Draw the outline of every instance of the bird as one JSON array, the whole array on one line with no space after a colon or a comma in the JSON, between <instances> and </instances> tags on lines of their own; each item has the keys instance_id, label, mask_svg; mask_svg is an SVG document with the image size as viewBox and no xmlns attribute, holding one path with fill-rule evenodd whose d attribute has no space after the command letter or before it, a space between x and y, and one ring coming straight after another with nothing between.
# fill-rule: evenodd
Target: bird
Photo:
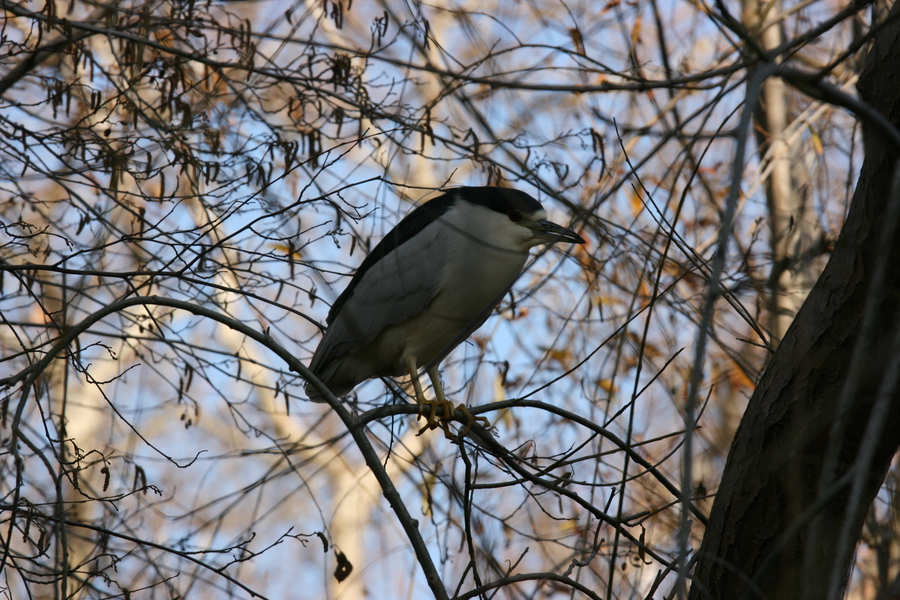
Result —
<instances>
[{"instance_id":1,"label":"bird","mask_svg":"<svg viewBox=\"0 0 900 600\"><path fill-rule=\"evenodd\" d=\"M440 195L416 207L378 243L358 267L349 283L332 305L326 320L327 328L311 360L309 370L338 397L347 396L359 383L377 377L410 376L421 418L428 411L427 423L418 433L441 426L450 439L447 423L457 409L469 420L459 436L465 436L475 419L462 403L456 407L446 399L438 370L439 364L457 346L484 323L521 274L533 247L560 242L582 244L586 241L574 231L548 220L543 206L529 194L509 187L461 187L439 190ZM436 400L426 399L419 377L420 368L429 374ZM312 401L325 401L309 382L305 390ZM438 408L442 409L443 419L436 418ZM490 425L483 417L478 421Z\"/></svg>"}]
</instances>

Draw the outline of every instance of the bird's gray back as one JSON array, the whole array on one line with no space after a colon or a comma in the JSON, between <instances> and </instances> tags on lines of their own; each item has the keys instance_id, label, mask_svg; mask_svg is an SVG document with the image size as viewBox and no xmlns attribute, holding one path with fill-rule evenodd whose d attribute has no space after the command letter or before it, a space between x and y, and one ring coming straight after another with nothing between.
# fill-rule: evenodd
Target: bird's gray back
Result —
<instances>
[{"instance_id":1,"label":"bird's gray back","mask_svg":"<svg viewBox=\"0 0 900 600\"><path fill-rule=\"evenodd\" d=\"M310 366L314 373L327 377L328 369L336 358L358 351L369 344L388 326L402 322L422 312L436 295L447 256L441 250L448 241L440 235L433 236L421 232L390 251L369 267L355 283L351 294L344 298L341 308L335 315L317 349Z\"/></svg>"}]
</instances>

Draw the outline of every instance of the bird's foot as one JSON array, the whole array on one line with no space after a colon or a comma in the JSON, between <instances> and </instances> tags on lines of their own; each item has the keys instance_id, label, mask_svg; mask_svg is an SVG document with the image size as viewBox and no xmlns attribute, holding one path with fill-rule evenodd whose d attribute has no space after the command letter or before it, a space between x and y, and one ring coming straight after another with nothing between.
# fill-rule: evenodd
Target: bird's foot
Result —
<instances>
[{"instance_id":1,"label":"bird's foot","mask_svg":"<svg viewBox=\"0 0 900 600\"><path fill-rule=\"evenodd\" d=\"M473 415L469 410L465 404L459 404L456 408L456 410L460 410L466 418L466 423L463 428L459 431L458 436L460 440L466 436L472 428L473 424L477 423L485 428L490 428L491 426L490 422L487 418Z\"/></svg>"},{"instance_id":2,"label":"bird's foot","mask_svg":"<svg viewBox=\"0 0 900 600\"><path fill-rule=\"evenodd\" d=\"M418 431L417 436L421 435L426 431L442 427L445 435L448 439L452 438L449 428L449 422L453 415L454 409L453 403L445 399L440 399L428 400L423 398L422 400L417 399L419 410L417 417L417 421L426 418L426 424ZM439 407L441 410L441 416L436 415ZM430 409L426 416L426 411Z\"/></svg>"},{"instance_id":3,"label":"bird's foot","mask_svg":"<svg viewBox=\"0 0 900 600\"><path fill-rule=\"evenodd\" d=\"M465 404L460 404L455 407L451 401L445 400L428 400L419 403L420 410L417 420L423 418L425 407L430 407L430 411L426 418L426 423L416 435L421 435L426 431L441 427L447 439L455 441L465 437L476 422L487 428L491 425L487 418L473 416ZM455 437L449 429L449 423L453 418L456 410L461 411L466 419L466 423ZM437 407L441 408L442 414L437 416Z\"/></svg>"}]
</instances>

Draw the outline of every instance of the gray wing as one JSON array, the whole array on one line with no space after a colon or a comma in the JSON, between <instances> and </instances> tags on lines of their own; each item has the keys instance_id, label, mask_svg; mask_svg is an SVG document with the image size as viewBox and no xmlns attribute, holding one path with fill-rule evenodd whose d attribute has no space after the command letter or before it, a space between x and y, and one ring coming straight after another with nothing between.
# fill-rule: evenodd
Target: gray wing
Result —
<instances>
[{"instance_id":1,"label":"gray wing","mask_svg":"<svg viewBox=\"0 0 900 600\"><path fill-rule=\"evenodd\" d=\"M417 234L384 256L367 270L356 284L352 294L344 303L328 328L309 366L313 372L324 375L331 363L348 353L357 351L373 341L387 326L405 321L421 313L432 300L438 291L446 261L448 244L446 228L438 228L438 235Z\"/></svg>"}]
</instances>

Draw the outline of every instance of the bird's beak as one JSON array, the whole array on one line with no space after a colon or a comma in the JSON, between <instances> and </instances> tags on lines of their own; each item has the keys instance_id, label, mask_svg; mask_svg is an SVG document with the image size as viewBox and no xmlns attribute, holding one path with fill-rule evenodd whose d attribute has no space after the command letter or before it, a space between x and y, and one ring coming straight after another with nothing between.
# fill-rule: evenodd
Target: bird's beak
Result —
<instances>
[{"instance_id":1,"label":"bird's beak","mask_svg":"<svg viewBox=\"0 0 900 600\"><path fill-rule=\"evenodd\" d=\"M570 229L564 227L546 219L543 219L526 224L526 226L533 231L535 237L549 243L565 242L581 244L587 243L582 237Z\"/></svg>"}]
</instances>

